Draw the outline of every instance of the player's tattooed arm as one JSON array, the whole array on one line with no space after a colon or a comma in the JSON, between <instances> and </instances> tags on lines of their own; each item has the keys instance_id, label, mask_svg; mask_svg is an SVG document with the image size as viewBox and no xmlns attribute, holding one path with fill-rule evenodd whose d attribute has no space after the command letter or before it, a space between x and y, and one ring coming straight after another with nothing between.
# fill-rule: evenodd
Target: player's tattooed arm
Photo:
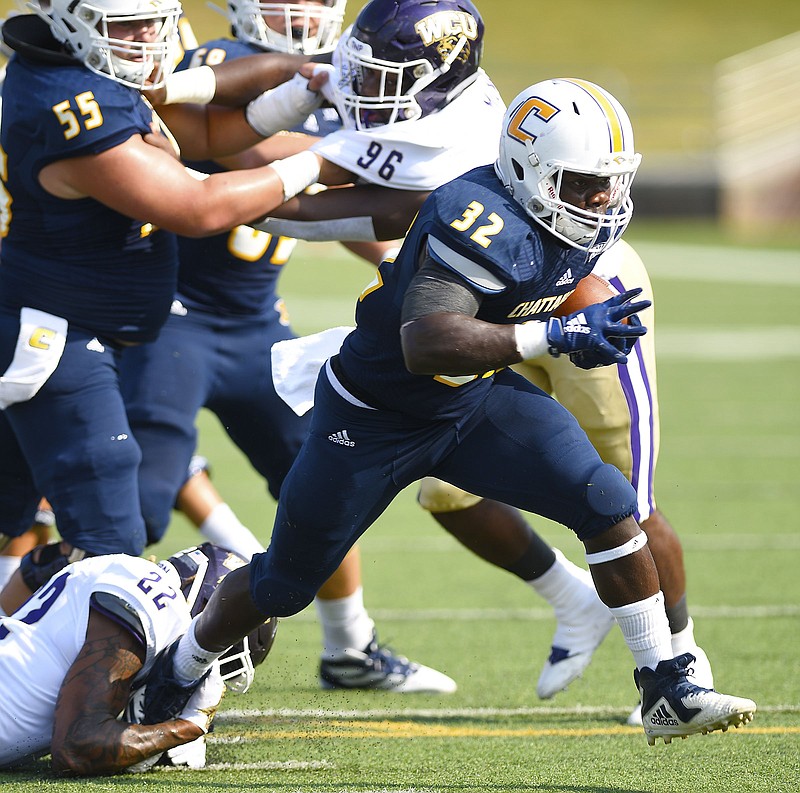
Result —
<instances>
[{"instance_id":1,"label":"player's tattooed arm","mask_svg":"<svg viewBox=\"0 0 800 793\"><path fill-rule=\"evenodd\" d=\"M100 612L91 609L85 644L63 681L56 704L51 752L53 768L56 772L74 775L94 775L115 773L158 753L193 740L202 734L202 729L191 722L180 719L154 725L137 725L118 720L117 716L123 711L130 695L131 681L142 667L145 656L141 643L131 632Z\"/></svg>"}]
</instances>

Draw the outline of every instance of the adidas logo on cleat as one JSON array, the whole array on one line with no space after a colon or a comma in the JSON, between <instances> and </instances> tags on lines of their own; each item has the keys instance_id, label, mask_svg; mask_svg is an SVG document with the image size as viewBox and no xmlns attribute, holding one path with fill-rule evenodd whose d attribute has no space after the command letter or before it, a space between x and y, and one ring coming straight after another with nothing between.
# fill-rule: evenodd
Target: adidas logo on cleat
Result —
<instances>
[{"instance_id":1,"label":"adidas logo on cleat","mask_svg":"<svg viewBox=\"0 0 800 793\"><path fill-rule=\"evenodd\" d=\"M662 704L648 719L651 724L657 726L678 726L679 722L666 708L666 706Z\"/></svg>"},{"instance_id":2,"label":"adidas logo on cleat","mask_svg":"<svg viewBox=\"0 0 800 793\"><path fill-rule=\"evenodd\" d=\"M344 431L339 431L328 436L328 440L341 445L350 447L354 447L355 443L350 439L346 430L342 430Z\"/></svg>"}]
</instances>

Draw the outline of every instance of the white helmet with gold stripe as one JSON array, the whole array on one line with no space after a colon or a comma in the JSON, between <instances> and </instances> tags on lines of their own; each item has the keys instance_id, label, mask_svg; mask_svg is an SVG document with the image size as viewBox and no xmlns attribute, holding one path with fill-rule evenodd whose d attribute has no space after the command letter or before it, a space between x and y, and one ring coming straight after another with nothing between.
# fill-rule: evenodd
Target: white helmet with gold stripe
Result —
<instances>
[{"instance_id":1,"label":"white helmet with gold stripe","mask_svg":"<svg viewBox=\"0 0 800 793\"><path fill-rule=\"evenodd\" d=\"M512 195L535 221L570 246L594 253L602 251L621 235L631 218L633 206L630 196L630 186L642 157L634 151L632 126L625 110L613 96L599 86L584 80L561 78L536 83L523 91L510 103L504 119L498 159L495 164L497 175ZM604 215L569 203L560 196L564 171L609 179L610 200Z\"/></svg>"}]
</instances>

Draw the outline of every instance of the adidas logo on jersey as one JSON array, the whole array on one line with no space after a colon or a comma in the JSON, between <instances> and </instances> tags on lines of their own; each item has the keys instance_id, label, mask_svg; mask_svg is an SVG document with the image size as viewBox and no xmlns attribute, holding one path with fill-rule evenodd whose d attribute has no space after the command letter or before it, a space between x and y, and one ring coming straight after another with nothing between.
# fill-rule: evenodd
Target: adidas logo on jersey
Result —
<instances>
[{"instance_id":1,"label":"adidas logo on jersey","mask_svg":"<svg viewBox=\"0 0 800 793\"><path fill-rule=\"evenodd\" d=\"M344 431L339 431L328 436L328 440L341 445L350 447L354 447L355 443L350 439L346 430L342 430Z\"/></svg>"},{"instance_id":2,"label":"adidas logo on jersey","mask_svg":"<svg viewBox=\"0 0 800 793\"><path fill-rule=\"evenodd\" d=\"M679 722L666 708L665 704L662 704L659 708L648 717L647 721L654 726L678 726Z\"/></svg>"},{"instance_id":3,"label":"adidas logo on jersey","mask_svg":"<svg viewBox=\"0 0 800 793\"><path fill-rule=\"evenodd\" d=\"M574 283L574 278L569 267L556 283L557 288L558 287Z\"/></svg>"}]
</instances>

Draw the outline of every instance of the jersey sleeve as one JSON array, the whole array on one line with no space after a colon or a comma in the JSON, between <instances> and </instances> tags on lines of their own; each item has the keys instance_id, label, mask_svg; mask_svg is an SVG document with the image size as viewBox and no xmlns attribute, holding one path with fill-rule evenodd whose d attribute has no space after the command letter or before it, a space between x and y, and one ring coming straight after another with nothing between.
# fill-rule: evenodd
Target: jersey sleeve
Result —
<instances>
[{"instance_id":1,"label":"jersey sleeve","mask_svg":"<svg viewBox=\"0 0 800 793\"><path fill-rule=\"evenodd\" d=\"M99 591L91 593L90 606L130 632L142 645L146 646L144 631L141 620L137 611L132 605L125 600L113 594Z\"/></svg>"},{"instance_id":2,"label":"jersey sleeve","mask_svg":"<svg viewBox=\"0 0 800 793\"><path fill-rule=\"evenodd\" d=\"M98 154L124 142L134 135L149 133L154 113L137 91L84 70L80 83L66 83L57 69L50 72L55 75L48 89L47 103L40 112L40 133L44 138L48 161Z\"/></svg>"},{"instance_id":3,"label":"jersey sleeve","mask_svg":"<svg viewBox=\"0 0 800 793\"><path fill-rule=\"evenodd\" d=\"M455 273L473 289L485 295L498 295L516 286L520 277L519 263L531 260L529 224L520 222L519 214L508 201L504 192L487 188L485 183L493 178L471 178L473 174L488 169L479 169L440 188L427 200L430 205L430 220L427 232L427 251L431 259Z\"/></svg>"},{"instance_id":4,"label":"jersey sleeve","mask_svg":"<svg viewBox=\"0 0 800 793\"><path fill-rule=\"evenodd\" d=\"M156 655L168 646L186 630L191 619L188 606L180 590L175 588L175 583L164 570L148 560L120 555L115 558L96 579L92 587L92 596L99 595L104 604L113 603L112 598L118 600L116 615L117 622L123 619L130 625L137 619L141 627L141 635L146 648L146 661L137 678L143 678L149 670Z\"/></svg>"}]
</instances>

